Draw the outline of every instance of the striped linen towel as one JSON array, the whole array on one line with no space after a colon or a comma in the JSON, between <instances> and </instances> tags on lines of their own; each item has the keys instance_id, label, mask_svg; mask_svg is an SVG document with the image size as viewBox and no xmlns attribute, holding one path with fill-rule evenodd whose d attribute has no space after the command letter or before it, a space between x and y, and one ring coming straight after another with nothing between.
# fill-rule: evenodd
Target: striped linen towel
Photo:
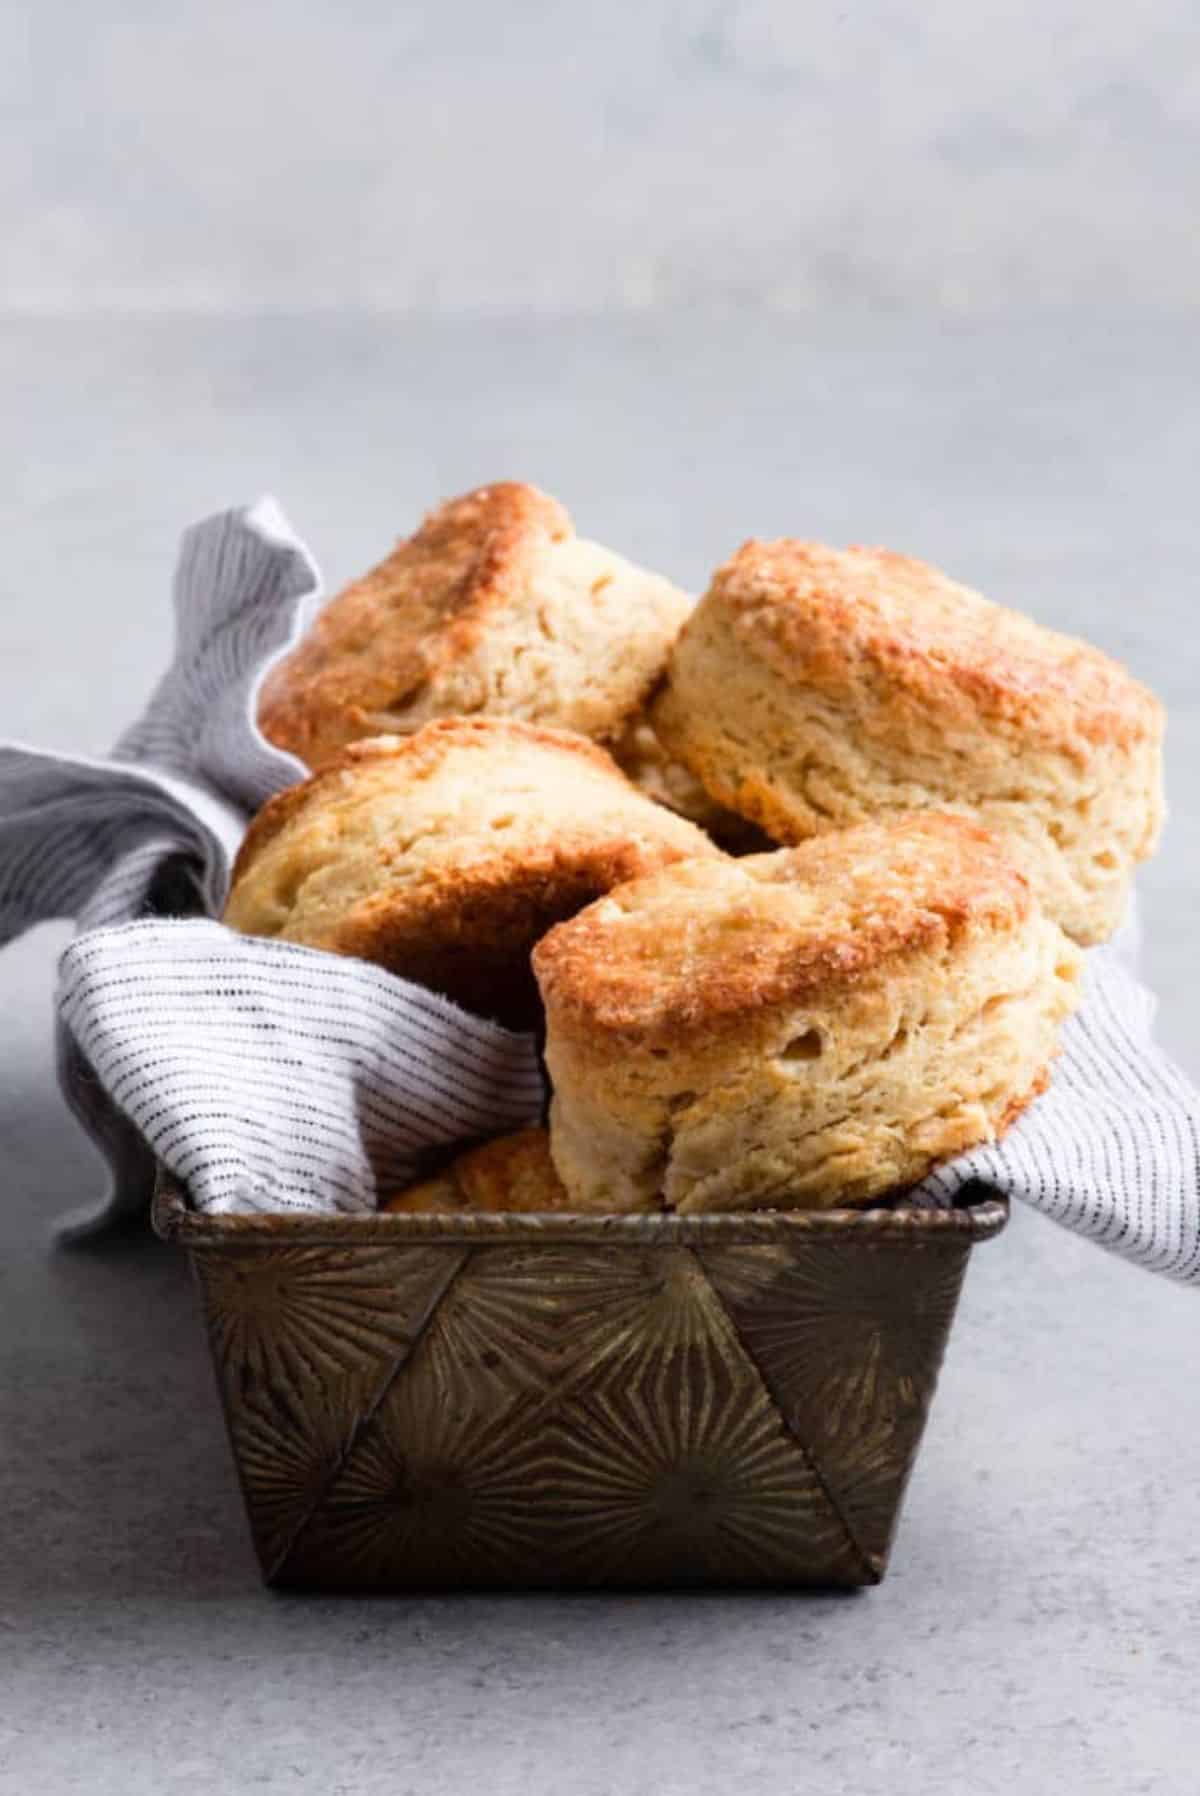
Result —
<instances>
[{"instance_id":1,"label":"striped linen towel","mask_svg":"<svg viewBox=\"0 0 1200 1796\"><path fill-rule=\"evenodd\" d=\"M80 933L62 963L57 1045L60 1082L67 1101L109 1163L108 1192L62 1227L66 1236L86 1235L146 1208L159 1158L187 1182L196 1202L207 1208L373 1209L376 1191L415 1177L430 1150L537 1121L544 1101L534 1038L506 1031L365 963L235 935L208 919L223 908L232 862L250 815L266 798L304 776L302 763L266 743L254 722L262 677L299 636L320 597L317 569L272 500L253 507L218 515L185 533L175 579L176 653L145 712L104 761L0 744L0 945L47 917L74 917Z\"/></svg>"},{"instance_id":2,"label":"striped linen towel","mask_svg":"<svg viewBox=\"0 0 1200 1796\"><path fill-rule=\"evenodd\" d=\"M113 1165L112 1189L88 1228L145 1205L157 1157L186 1182L196 1204L209 1210L363 1210L415 1172L430 1149L515 1127L538 1117L544 1097L535 1044L367 965L299 947L238 937L209 919L222 905L233 853L252 808L301 774L300 764L266 744L253 721L263 673L296 638L319 593L314 566L271 502L208 520L185 536L176 583L178 654L147 712L105 763L0 748L0 942L44 917L73 915L82 932L61 960L60 1070L67 1097ZM1135 979L1130 936L1088 955L1084 1004L1066 1028L1051 1087L998 1145L977 1149L936 1170L912 1196L920 1203L948 1204L966 1184L980 1181L1142 1265L1185 1281L1200 1282L1200 1097L1152 1042L1153 1000Z\"/></svg>"}]
</instances>

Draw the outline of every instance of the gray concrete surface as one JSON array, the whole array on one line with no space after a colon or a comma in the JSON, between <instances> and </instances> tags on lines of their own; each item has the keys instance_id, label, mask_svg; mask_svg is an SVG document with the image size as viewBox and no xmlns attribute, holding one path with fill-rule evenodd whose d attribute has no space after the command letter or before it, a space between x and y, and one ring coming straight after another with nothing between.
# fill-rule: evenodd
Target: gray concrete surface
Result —
<instances>
[{"instance_id":1,"label":"gray concrete surface","mask_svg":"<svg viewBox=\"0 0 1200 1796\"><path fill-rule=\"evenodd\" d=\"M1090 309L1098 301L1190 309L1200 275L1194 187L1200 118L1191 0L1050 0L1024 7L993 0L862 0L856 5L797 5L794 0L646 0L612 7L584 0L447 0L397 6L386 0L207 0L40 0L0 6L0 211L8 301L36 310L367 306L412 312L611 311L713 304L808 311L832 305L986 316L1035 305Z\"/></svg>"},{"instance_id":2,"label":"gray concrete surface","mask_svg":"<svg viewBox=\"0 0 1200 1796\"><path fill-rule=\"evenodd\" d=\"M342 1601L271 1597L258 1589L184 1266L142 1233L88 1252L52 1252L47 1231L96 1171L52 1086L49 1019L56 926L0 955L0 1518L0 1791L101 1796L226 1791L610 1796L788 1793L1187 1796L1200 1785L1200 1447L1196 1295L1133 1270L1026 1213L975 1261L887 1583L858 1597L641 1596ZM196 514L273 488L336 581L376 554L431 496L504 473L540 479L569 501L583 528L693 581L745 534L788 531L904 546L1115 651L1163 691L1171 707L1172 821L1161 857L1142 881L1150 976L1163 995L1163 1036L1193 1074L1200 1072L1200 959L1196 951L1200 721L1194 599L1198 543L1193 333L1130 323L966 329L650 321L522 328L295 320L0 327L0 734L101 750L127 718L166 652L166 584L177 529Z\"/></svg>"}]
</instances>

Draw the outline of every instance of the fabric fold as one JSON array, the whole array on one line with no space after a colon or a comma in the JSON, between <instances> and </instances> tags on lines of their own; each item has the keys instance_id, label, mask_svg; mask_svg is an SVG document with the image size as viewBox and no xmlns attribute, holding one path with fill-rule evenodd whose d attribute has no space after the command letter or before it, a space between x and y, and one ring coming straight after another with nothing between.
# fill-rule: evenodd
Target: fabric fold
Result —
<instances>
[{"instance_id":1,"label":"fabric fold","mask_svg":"<svg viewBox=\"0 0 1200 1796\"><path fill-rule=\"evenodd\" d=\"M317 566L273 499L263 498L253 505L216 514L184 533L174 577L175 644L171 663L143 712L106 758L57 753L18 744L0 744L0 944L50 918L72 918L81 934L144 916L220 914L233 860L250 814L266 798L304 775L302 764L265 742L255 720L257 693L268 669L295 642L321 598ZM110 1168L105 1194L70 1220L64 1232L81 1237L143 1209L154 1178L153 1152L88 1070L77 1045L60 1021L56 1057L64 1096Z\"/></svg>"},{"instance_id":2,"label":"fabric fold","mask_svg":"<svg viewBox=\"0 0 1200 1796\"><path fill-rule=\"evenodd\" d=\"M59 1013L85 1064L113 1105L202 1207L213 1212L291 1210L340 1213L374 1210L381 1195L417 1178L432 1151L527 1125L539 1119L545 1095L535 1039L470 1015L437 995L361 962L294 945L239 936L214 921L142 921L82 936L60 962Z\"/></svg>"}]
</instances>

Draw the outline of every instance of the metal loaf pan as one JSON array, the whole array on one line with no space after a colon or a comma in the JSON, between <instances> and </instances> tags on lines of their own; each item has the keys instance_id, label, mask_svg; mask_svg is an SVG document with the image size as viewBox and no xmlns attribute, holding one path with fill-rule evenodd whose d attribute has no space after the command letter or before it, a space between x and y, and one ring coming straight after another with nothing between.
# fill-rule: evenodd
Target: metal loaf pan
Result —
<instances>
[{"instance_id":1,"label":"metal loaf pan","mask_svg":"<svg viewBox=\"0 0 1200 1796\"><path fill-rule=\"evenodd\" d=\"M154 1205L158 1232L186 1247L200 1286L219 1388L257 1553L269 1585L368 1591L528 1586L865 1585L882 1579L906 1483L918 1448L971 1247L1004 1227L1008 1206L982 1191L949 1212L895 1209L701 1216L207 1216L191 1210L185 1192L164 1175Z\"/></svg>"}]
</instances>

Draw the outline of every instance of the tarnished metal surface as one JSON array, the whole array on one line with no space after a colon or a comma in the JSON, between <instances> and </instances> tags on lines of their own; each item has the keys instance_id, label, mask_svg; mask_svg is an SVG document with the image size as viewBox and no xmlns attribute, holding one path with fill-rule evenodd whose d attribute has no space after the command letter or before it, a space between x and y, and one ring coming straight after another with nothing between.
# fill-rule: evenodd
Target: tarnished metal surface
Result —
<instances>
[{"instance_id":1,"label":"tarnished metal surface","mask_svg":"<svg viewBox=\"0 0 1200 1796\"><path fill-rule=\"evenodd\" d=\"M263 1573L272 1584L381 1590L429 1587L658 1584L866 1584L882 1577L902 1495L923 1429L971 1244L1002 1228L1007 1209L993 1199L949 1213L890 1211L596 1219L528 1216L206 1217L191 1212L181 1191L164 1180L154 1214L160 1233L186 1242L199 1280L227 1422Z\"/></svg>"}]
</instances>

